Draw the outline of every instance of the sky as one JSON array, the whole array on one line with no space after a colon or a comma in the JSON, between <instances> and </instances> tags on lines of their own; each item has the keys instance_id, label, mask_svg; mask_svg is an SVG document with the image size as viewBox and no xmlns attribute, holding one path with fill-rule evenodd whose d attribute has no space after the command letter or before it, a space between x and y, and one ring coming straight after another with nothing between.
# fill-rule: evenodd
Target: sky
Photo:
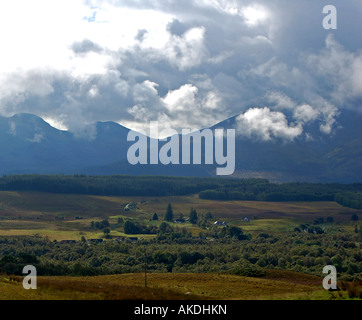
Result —
<instances>
[{"instance_id":1,"label":"sky","mask_svg":"<svg viewBox=\"0 0 362 320\"><path fill-rule=\"evenodd\" d=\"M54 127L81 135L86 133L86 125L98 121L114 121L134 130L147 129L151 121L159 121L160 128L171 128L180 131L184 128L199 129L211 126L237 114L237 134L263 140L281 139L291 141L298 137L310 138L307 125L316 124L321 135L332 135L338 127L338 118L345 109L362 112L362 0L356 0L244 0L157 0L153 1L83 0L13 0L0 2L0 115L9 117L17 113L31 113L43 118ZM337 29L324 29L322 23L326 15L322 12L325 5L334 5L337 10Z\"/></svg>"}]
</instances>

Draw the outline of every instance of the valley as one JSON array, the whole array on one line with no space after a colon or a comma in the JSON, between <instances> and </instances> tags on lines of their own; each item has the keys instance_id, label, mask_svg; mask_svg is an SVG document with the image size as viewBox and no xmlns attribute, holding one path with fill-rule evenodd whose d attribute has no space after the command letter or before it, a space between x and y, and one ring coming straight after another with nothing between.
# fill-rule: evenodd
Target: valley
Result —
<instances>
[{"instance_id":1,"label":"valley","mask_svg":"<svg viewBox=\"0 0 362 320\"><path fill-rule=\"evenodd\" d=\"M358 221L351 220L352 215L361 218L361 210L341 206L335 202L325 201L304 202L227 201L200 199L197 194L181 196L108 196L77 194L62 194L28 191L0 191L0 299L17 300L120 300L128 299L165 300L221 300L225 299L250 300L310 300L355 299L361 296L361 228ZM322 286L323 267L329 263L337 266L341 290L337 292L324 290ZM38 290L24 290L21 284L23 277L20 272L25 264L35 264L38 274ZM127 232L127 223L147 231L146 233ZM173 220L166 221L166 208L172 204ZM197 212L198 220L192 224L189 219L191 210ZM147 253L147 289L144 288L145 257Z\"/></svg>"}]
</instances>

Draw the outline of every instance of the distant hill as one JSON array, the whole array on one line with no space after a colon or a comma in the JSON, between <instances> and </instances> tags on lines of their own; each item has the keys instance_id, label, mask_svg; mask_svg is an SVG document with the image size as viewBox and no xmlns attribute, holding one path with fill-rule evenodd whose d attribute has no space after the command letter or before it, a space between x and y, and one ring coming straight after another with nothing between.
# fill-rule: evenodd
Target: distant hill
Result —
<instances>
[{"instance_id":1,"label":"distant hill","mask_svg":"<svg viewBox=\"0 0 362 320\"><path fill-rule=\"evenodd\" d=\"M122 174L143 175L201 176L215 176L215 165L130 165L127 160L127 150L134 143L126 141L129 129L113 122L99 122L89 125L88 131L95 133L90 137L79 137L69 132L56 129L37 116L29 114L17 114L10 118L0 117L0 174L22 174L26 173L47 174L77 174L100 175ZM271 181L290 182L336 182L345 183L362 182L362 115L347 110L339 118L340 127L333 136L322 135L317 128L309 127L307 131L312 133L313 140L307 140L301 137L287 143L278 140L265 142L237 136L236 143L236 170L232 177L255 177L266 178ZM235 116L210 128L235 128Z\"/></svg>"},{"instance_id":2,"label":"distant hill","mask_svg":"<svg viewBox=\"0 0 362 320\"><path fill-rule=\"evenodd\" d=\"M275 182L329 182L352 183L362 181L362 114L346 111L339 118L339 127L333 136L323 135L316 125L304 128L312 135L313 139L307 140L303 137L298 137L292 142L284 142L280 140L270 141L256 141L248 138L238 137L236 144L236 171L234 175L242 177L265 178ZM235 116L218 124L212 128L227 127L235 127Z\"/></svg>"}]
</instances>

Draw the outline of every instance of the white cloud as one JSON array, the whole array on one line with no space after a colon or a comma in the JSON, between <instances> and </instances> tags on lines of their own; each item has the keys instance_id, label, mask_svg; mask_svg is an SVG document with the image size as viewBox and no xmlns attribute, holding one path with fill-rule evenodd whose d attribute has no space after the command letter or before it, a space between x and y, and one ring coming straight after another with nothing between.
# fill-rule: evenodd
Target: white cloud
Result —
<instances>
[{"instance_id":1,"label":"white cloud","mask_svg":"<svg viewBox=\"0 0 362 320\"><path fill-rule=\"evenodd\" d=\"M325 134L331 134L333 129L333 125L334 125L336 121L336 117L339 115L339 111L337 107L323 98L317 96L313 101L314 105L318 108L320 112L323 117L323 121L320 125L320 130Z\"/></svg>"},{"instance_id":2,"label":"white cloud","mask_svg":"<svg viewBox=\"0 0 362 320\"><path fill-rule=\"evenodd\" d=\"M267 8L262 5L258 4L243 5L236 1L212 0L204 0L202 1L198 1L199 4L206 6L212 7L219 11L235 16L240 16L245 22L248 27L254 27L260 24L265 23L270 14L267 9Z\"/></svg>"},{"instance_id":3,"label":"white cloud","mask_svg":"<svg viewBox=\"0 0 362 320\"><path fill-rule=\"evenodd\" d=\"M219 121L224 120L223 110L220 105L221 99L216 92L210 88L206 93L199 94L199 88L191 84L185 84L177 89L171 90L162 98L157 91L157 84L147 81L143 86L137 85L138 91L137 90L138 99L141 104L134 105L133 107L128 109L128 113L132 116L133 120L122 120L121 123L134 130L141 129L147 131L150 121L158 121L161 129L172 128L180 131L185 128L196 129L201 129L212 125ZM152 107L154 111L150 113L150 108L143 106L153 99Z\"/></svg>"},{"instance_id":4,"label":"white cloud","mask_svg":"<svg viewBox=\"0 0 362 320\"><path fill-rule=\"evenodd\" d=\"M304 57L306 65L319 77L324 79L330 90L328 90L330 97L340 104L347 100L353 98L362 98L362 52L353 53L346 50L336 40L331 34L326 37L325 48L317 53L306 55Z\"/></svg>"},{"instance_id":5,"label":"white cloud","mask_svg":"<svg viewBox=\"0 0 362 320\"><path fill-rule=\"evenodd\" d=\"M271 140L274 138L280 138L284 140L292 140L302 134L303 130L300 124L296 125L289 125L286 117L283 113L272 111L269 108L266 107L262 108L252 108L248 110L243 114L240 114L237 118L237 133L242 136L253 137L266 141Z\"/></svg>"},{"instance_id":6,"label":"white cloud","mask_svg":"<svg viewBox=\"0 0 362 320\"><path fill-rule=\"evenodd\" d=\"M308 122L313 121L317 119L320 113L319 111L315 109L311 106L307 104L297 106L294 110L294 114L293 117L299 122L305 123Z\"/></svg>"},{"instance_id":7,"label":"white cloud","mask_svg":"<svg viewBox=\"0 0 362 320\"><path fill-rule=\"evenodd\" d=\"M55 119L47 116L43 116L43 120L49 124L51 126L59 130L66 131L69 129L64 125L65 124L58 119Z\"/></svg>"},{"instance_id":8,"label":"white cloud","mask_svg":"<svg viewBox=\"0 0 362 320\"><path fill-rule=\"evenodd\" d=\"M251 27L254 27L260 24L265 22L268 17L268 13L266 9L262 6L258 5L250 5L252 6L248 6L241 9L241 15L245 20L246 24Z\"/></svg>"},{"instance_id":9,"label":"white cloud","mask_svg":"<svg viewBox=\"0 0 362 320\"><path fill-rule=\"evenodd\" d=\"M176 66L181 70L185 70L198 65L202 63L208 57L208 53L206 48L203 43L204 39L205 30L202 26L188 30L183 36L171 35L169 40L161 50L166 59L170 61L170 63Z\"/></svg>"},{"instance_id":10,"label":"white cloud","mask_svg":"<svg viewBox=\"0 0 362 320\"><path fill-rule=\"evenodd\" d=\"M10 120L9 127L9 132L8 130L9 134L10 134L14 136L16 136L16 126L15 122L11 121Z\"/></svg>"},{"instance_id":11,"label":"white cloud","mask_svg":"<svg viewBox=\"0 0 362 320\"><path fill-rule=\"evenodd\" d=\"M178 90L169 91L166 96L162 99L165 104L166 108L170 111L183 111L192 109L195 107L196 101L195 96L198 92L198 88L190 84L186 84L177 89Z\"/></svg>"},{"instance_id":12,"label":"white cloud","mask_svg":"<svg viewBox=\"0 0 362 320\"><path fill-rule=\"evenodd\" d=\"M147 109L141 106L137 105L136 105L126 111L137 121L144 123L149 121L149 113Z\"/></svg>"},{"instance_id":13,"label":"white cloud","mask_svg":"<svg viewBox=\"0 0 362 320\"><path fill-rule=\"evenodd\" d=\"M281 92L270 92L266 94L266 97L269 102L273 104L275 104L275 108L280 109L291 109L293 110L297 105L292 99L283 93Z\"/></svg>"},{"instance_id":14,"label":"white cloud","mask_svg":"<svg viewBox=\"0 0 362 320\"><path fill-rule=\"evenodd\" d=\"M133 91L134 100L137 102L145 102L154 100L155 97L158 97L158 92L157 90L158 84L149 80L145 80L143 83L137 84L134 86Z\"/></svg>"},{"instance_id":15,"label":"white cloud","mask_svg":"<svg viewBox=\"0 0 362 320\"><path fill-rule=\"evenodd\" d=\"M32 139L26 139L29 141L33 143L39 143L44 139L43 134L39 133L35 133Z\"/></svg>"}]
</instances>

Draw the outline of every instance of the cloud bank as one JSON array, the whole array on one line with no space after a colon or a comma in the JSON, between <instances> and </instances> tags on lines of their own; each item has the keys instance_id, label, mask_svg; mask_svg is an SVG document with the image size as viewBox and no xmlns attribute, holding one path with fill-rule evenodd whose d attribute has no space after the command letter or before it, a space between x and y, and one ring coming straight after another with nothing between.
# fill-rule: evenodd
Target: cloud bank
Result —
<instances>
[{"instance_id":1,"label":"cloud bank","mask_svg":"<svg viewBox=\"0 0 362 320\"><path fill-rule=\"evenodd\" d=\"M327 2L336 5L338 12L338 30L326 30L322 27L324 0L291 1L285 0L236 1L211 0L195 1L146 1L88 0L55 0L50 2L46 0L14 0L0 3L1 50L0 55L0 115L7 116L22 112L32 113L42 117L55 127L81 133L86 124L98 121L115 121L136 130L148 128L149 122L157 120L166 128L204 128L237 114L237 133L242 136L266 140L277 138L290 141L307 134L307 124L317 123L321 135L332 134L337 129L338 115L345 109L361 111L362 101L362 74L361 29L362 3L356 0Z\"/></svg>"}]
</instances>

